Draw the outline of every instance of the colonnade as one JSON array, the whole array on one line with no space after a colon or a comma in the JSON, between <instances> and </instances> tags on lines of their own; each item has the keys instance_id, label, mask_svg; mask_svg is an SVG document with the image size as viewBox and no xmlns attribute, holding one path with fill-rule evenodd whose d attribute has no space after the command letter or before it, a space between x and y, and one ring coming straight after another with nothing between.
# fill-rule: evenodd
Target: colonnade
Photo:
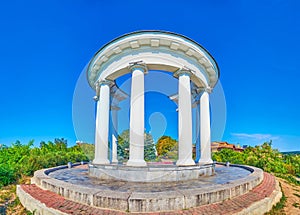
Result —
<instances>
[{"instance_id":1,"label":"colonnade","mask_svg":"<svg viewBox=\"0 0 300 215\"><path fill-rule=\"evenodd\" d=\"M144 114L145 110L144 103L144 76L147 71L147 66L140 62L138 62L131 65L129 68L131 70L132 76L130 103L130 134L129 159L126 164L129 166L146 166L147 164L144 159L144 127L145 129ZM173 75L179 78L178 85L178 158L176 165L181 166L196 165L192 157L192 115L191 92L191 71L182 68ZM98 82L96 88L100 91L98 101L96 119L95 144L95 159L93 160L93 164L109 164L108 155L109 114L110 106L110 87L112 86L113 82L105 80ZM212 163L211 154L210 116L209 105L209 98L210 88L206 88L202 90L200 100L200 129L201 151L200 164ZM116 155L117 151L116 140L116 133L112 139L112 160L113 162L117 161ZM113 122L116 127L117 124L116 116L113 115Z\"/></svg>"}]
</instances>

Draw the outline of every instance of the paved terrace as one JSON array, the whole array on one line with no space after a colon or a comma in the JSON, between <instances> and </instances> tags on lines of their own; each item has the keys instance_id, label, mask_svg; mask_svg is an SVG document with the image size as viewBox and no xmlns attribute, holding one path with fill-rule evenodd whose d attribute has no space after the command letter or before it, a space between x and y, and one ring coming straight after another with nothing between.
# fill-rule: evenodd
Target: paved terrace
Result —
<instances>
[{"instance_id":1,"label":"paved terrace","mask_svg":"<svg viewBox=\"0 0 300 215\"><path fill-rule=\"evenodd\" d=\"M132 182L116 180L102 180L88 176L88 171L86 166L81 166L69 169L63 169L59 170L49 173L49 176L58 180L85 187L102 190L117 190L120 192L159 192L177 190L191 190L195 189L211 187L215 185L223 184L227 184L235 180L239 179L244 178L252 172L245 169L240 168L236 167L228 167L217 165L215 171L216 175L207 177L202 177L198 180L183 181L175 182L148 183L136 182ZM169 165L163 165L167 167ZM165 173L168 174L168 171Z\"/></svg>"},{"instance_id":2,"label":"paved terrace","mask_svg":"<svg viewBox=\"0 0 300 215\"><path fill-rule=\"evenodd\" d=\"M269 209L270 202L267 200L277 199L281 197L275 194L278 192L278 186L273 176L267 173L264 173L264 178L263 182L252 190L245 194L223 202L192 208L186 210L162 212L144 213L141 214L149 215L159 214L163 215L188 214L203 214L207 215L230 214L245 214L251 212L258 212L258 214L262 214ZM63 197L55 193L40 188L33 184L31 185L22 185L17 188L27 192L28 197L47 207L54 214L71 214L84 215L82 214L91 215L104 214L111 215L140 214L142 213L129 213L113 210L97 208L74 202ZM99 186L104 186L103 184Z\"/></svg>"}]
</instances>

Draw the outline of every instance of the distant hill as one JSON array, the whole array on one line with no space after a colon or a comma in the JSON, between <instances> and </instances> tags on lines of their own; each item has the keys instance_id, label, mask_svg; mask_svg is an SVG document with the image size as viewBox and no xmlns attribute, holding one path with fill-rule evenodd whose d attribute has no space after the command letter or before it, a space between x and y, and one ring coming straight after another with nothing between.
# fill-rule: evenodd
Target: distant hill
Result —
<instances>
[{"instance_id":1,"label":"distant hill","mask_svg":"<svg viewBox=\"0 0 300 215\"><path fill-rule=\"evenodd\" d=\"M300 151L290 151L288 152L282 152L282 154L289 154L296 155L300 155Z\"/></svg>"}]
</instances>

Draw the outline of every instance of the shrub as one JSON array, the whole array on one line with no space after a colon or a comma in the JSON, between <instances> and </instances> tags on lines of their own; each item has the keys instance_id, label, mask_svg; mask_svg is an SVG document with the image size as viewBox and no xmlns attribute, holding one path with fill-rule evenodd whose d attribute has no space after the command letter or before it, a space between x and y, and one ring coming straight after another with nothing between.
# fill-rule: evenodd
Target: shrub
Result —
<instances>
[{"instance_id":1,"label":"shrub","mask_svg":"<svg viewBox=\"0 0 300 215\"><path fill-rule=\"evenodd\" d=\"M3 164L1 164L0 167L0 189L3 186L5 186L12 183L16 181L16 179L15 174L16 174L14 169L11 167L7 165Z\"/></svg>"},{"instance_id":2,"label":"shrub","mask_svg":"<svg viewBox=\"0 0 300 215\"><path fill-rule=\"evenodd\" d=\"M80 147L76 146L68 148L66 140L56 138L54 143L50 142L46 143L41 141L40 147L33 147L33 141L30 141L28 144L22 145L18 140L9 147L0 147L0 187L16 182L20 178L24 175L29 176L33 175L34 171L39 169L52 167L60 165L64 165L70 161L74 163L81 161L87 161L88 159Z\"/></svg>"}]
</instances>

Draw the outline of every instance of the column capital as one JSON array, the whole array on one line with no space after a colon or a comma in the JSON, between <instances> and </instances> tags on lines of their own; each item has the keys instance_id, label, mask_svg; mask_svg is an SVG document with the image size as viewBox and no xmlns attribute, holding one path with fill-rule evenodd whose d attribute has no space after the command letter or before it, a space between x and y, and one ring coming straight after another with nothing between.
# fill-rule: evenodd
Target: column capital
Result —
<instances>
[{"instance_id":1,"label":"column capital","mask_svg":"<svg viewBox=\"0 0 300 215\"><path fill-rule=\"evenodd\" d=\"M192 73L193 74L192 70L186 68L182 68L180 69L175 72L174 71L174 76L178 78L179 77L183 75L187 75L187 76L191 77Z\"/></svg>"},{"instance_id":2,"label":"column capital","mask_svg":"<svg viewBox=\"0 0 300 215\"><path fill-rule=\"evenodd\" d=\"M212 92L212 88L209 86L207 86L204 90L204 92L206 92L210 94Z\"/></svg>"},{"instance_id":3,"label":"column capital","mask_svg":"<svg viewBox=\"0 0 300 215\"><path fill-rule=\"evenodd\" d=\"M100 86L100 87L104 85L108 85L110 87L114 85L114 81L109 80L105 79L103 80L98 81L97 80L96 85Z\"/></svg>"},{"instance_id":4,"label":"column capital","mask_svg":"<svg viewBox=\"0 0 300 215\"><path fill-rule=\"evenodd\" d=\"M142 61L138 61L134 62L130 62L128 68L132 73L135 69L138 69L145 73L149 72L148 71L147 65Z\"/></svg>"},{"instance_id":5,"label":"column capital","mask_svg":"<svg viewBox=\"0 0 300 215\"><path fill-rule=\"evenodd\" d=\"M96 94L93 98L94 101L97 102L99 100L100 88L99 84L96 82L95 83L95 88Z\"/></svg>"},{"instance_id":6,"label":"column capital","mask_svg":"<svg viewBox=\"0 0 300 215\"><path fill-rule=\"evenodd\" d=\"M212 92L212 88L209 86L205 87L201 87L196 89L196 92L200 94L204 92L206 92L210 94Z\"/></svg>"},{"instance_id":7,"label":"column capital","mask_svg":"<svg viewBox=\"0 0 300 215\"><path fill-rule=\"evenodd\" d=\"M114 85L114 81L108 80L103 80L95 82L95 88L96 94L93 98L93 99L95 102L99 101L100 89L101 86L108 85L110 87Z\"/></svg>"}]
</instances>

